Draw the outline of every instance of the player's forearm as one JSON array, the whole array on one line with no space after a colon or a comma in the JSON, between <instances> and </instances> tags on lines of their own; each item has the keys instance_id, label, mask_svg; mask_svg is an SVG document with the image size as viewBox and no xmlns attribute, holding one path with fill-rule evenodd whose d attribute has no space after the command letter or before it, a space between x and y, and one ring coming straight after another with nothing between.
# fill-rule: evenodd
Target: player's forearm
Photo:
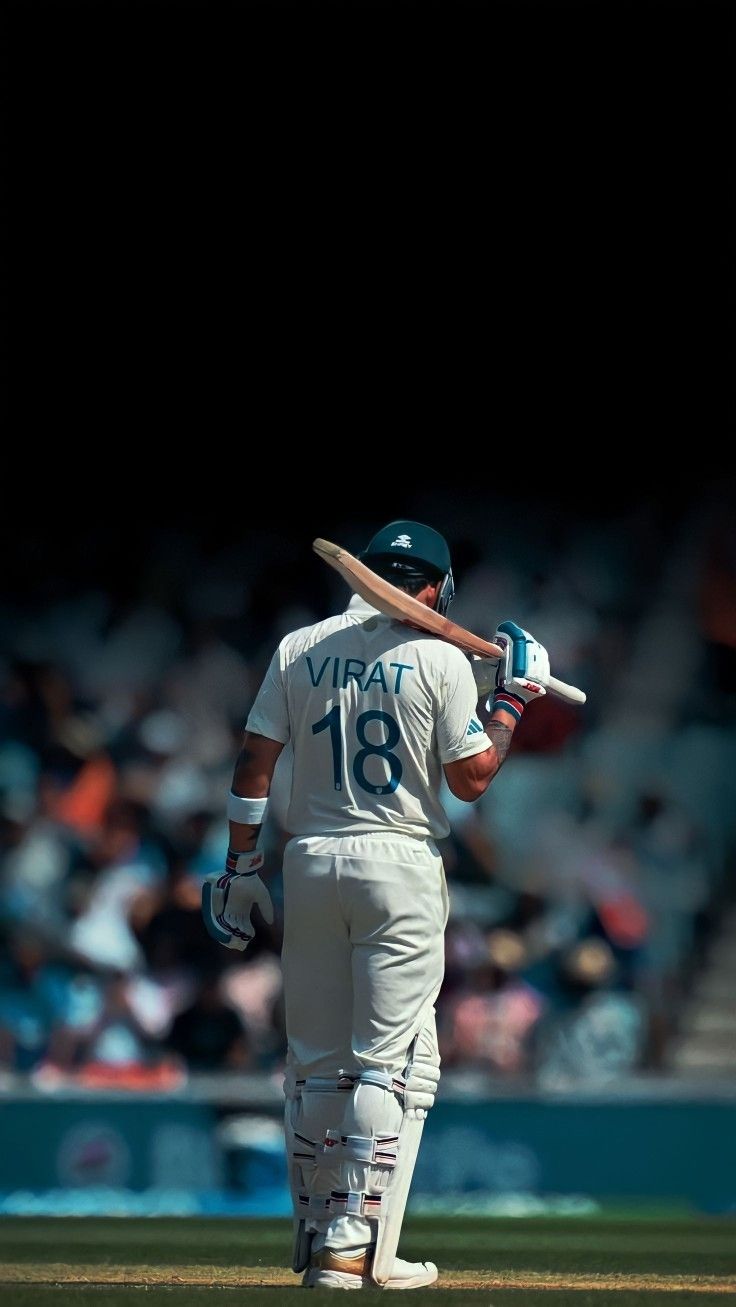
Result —
<instances>
[{"instance_id":1,"label":"player's forearm","mask_svg":"<svg viewBox=\"0 0 736 1307\"><path fill-rule=\"evenodd\" d=\"M230 792L227 797L227 813L229 824L229 842L223 874L209 874L202 884L202 911L206 930L221 945L241 952L249 945L255 930L250 914L256 906L268 925L273 923L273 905L267 886L259 873L264 867L264 851L257 847L257 840L265 817L271 777L284 744L246 731L234 769Z\"/></svg>"},{"instance_id":2,"label":"player's forearm","mask_svg":"<svg viewBox=\"0 0 736 1307\"><path fill-rule=\"evenodd\" d=\"M238 756L234 769L231 790L233 794L251 799L267 799L271 778L264 771L258 760L245 744ZM252 824L229 820L229 848L236 852L250 852L255 848L262 823Z\"/></svg>"},{"instance_id":3,"label":"player's forearm","mask_svg":"<svg viewBox=\"0 0 736 1307\"><path fill-rule=\"evenodd\" d=\"M490 715L485 714L485 731L491 741L491 747L481 753L446 766L445 772L449 787L455 796L466 802L473 802L482 796L498 773L508 754L517 721L513 715L497 707Z\"/></svg>"},{"instance_id":4,"label":"player's forearm","mask_svg":"<svg viewBox=\"0 0 736 1307\"><path fill-rule=\"evenodd\" d=\"M491 748L478 756L478 770L477 783L483 786L482 793L497 775L508 755L517 722L513 715L502 709L496 707L485 722L485 731L491 742Z\"/></svg>"},{"instance_id":5,"label":"player's forearm","mask_svg":"<svg viewBox=\"0 0 736 1307\"><path fill-rule=\"evenodd\" d=\"M242 746L234 767L231 789L232 794L252 800L267 799L276 758L282 746L245 732ZM230 849L236 852L250 852L255 848L262 823L252 824L230 820L229 825Z\"/></svg>"},{"instance_id":6,"label":"player's forearm","mask_svg":"<svg viewBox=\"0 0 736 1307\"><path fill-rule=\"evenodd\" d=\"M516 724L516 720L509 714L502 710L495 710L485 725L485 731L492 743L496 756L496 765L490 778L491 780L503 764L508 754Z\"/></svg>"},{"instance_id":7,"label":"player's forearm","mask_svg":"<svg viewBox=\"0 0 736 1307\"><path fill-rule=\"evenodd\" d=\"M256 825L246 825L229 821L229 848L235 853L250 852L255 849L262 824Z\"/></svg>"}]
</instances>

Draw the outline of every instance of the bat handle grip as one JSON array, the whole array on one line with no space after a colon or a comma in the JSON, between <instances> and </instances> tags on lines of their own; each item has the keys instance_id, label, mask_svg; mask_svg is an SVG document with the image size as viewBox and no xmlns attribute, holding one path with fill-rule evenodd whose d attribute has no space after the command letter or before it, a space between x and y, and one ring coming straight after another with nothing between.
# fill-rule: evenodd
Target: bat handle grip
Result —
<instances>
[{"instance_id":1,"label":"bat handle grip","mask_svg":"<svg viewBox=\"0 0 736 1307\"><path fill-rule=\"evenodd\" d=\"M562 681L550 675L548 682L547 688L561 698L570 702L581 704L585 703L587 698L586 694L581 690Z\"/></svg>"}]
</instances>

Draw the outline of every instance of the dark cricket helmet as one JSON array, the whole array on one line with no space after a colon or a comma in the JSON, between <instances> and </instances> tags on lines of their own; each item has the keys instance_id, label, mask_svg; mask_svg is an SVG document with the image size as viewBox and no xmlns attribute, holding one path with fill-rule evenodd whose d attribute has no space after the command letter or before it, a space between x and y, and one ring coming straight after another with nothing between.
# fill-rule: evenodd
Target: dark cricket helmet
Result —
<instances>
[{"instance_id":1,"label":"dark cricket helmet","mask_svg":"<svg viewBox=\"0 0 736 1307\"><path fill-rule=\"evenodd\" d=\"M360 560L386 579L399 586L428 580L433 583L442 580L435 608L443 616L454 595L454 584L449 547L443 536L431 527L414 521L400 519L388 523L373 536L368 545L359 555Z\"/></svg>"}]
</instances>

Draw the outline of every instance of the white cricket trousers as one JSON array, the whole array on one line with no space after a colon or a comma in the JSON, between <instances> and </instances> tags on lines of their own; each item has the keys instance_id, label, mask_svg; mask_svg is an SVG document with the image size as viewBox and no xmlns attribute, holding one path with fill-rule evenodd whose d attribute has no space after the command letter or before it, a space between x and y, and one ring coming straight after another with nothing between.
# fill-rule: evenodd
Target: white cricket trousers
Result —
<instances>
[{"instance_id":1,"label":"white cricket trousers","mask_svg":"<svg viewBox=\"0 0 736 1307\"><path fill-rule=\"evenodd\" d=\"M444 937L449 905L443 862L434 841L366 832L360 835L297 837L288 842L284 854L284 932L282 954L288 1071L292 1078L358 1076L367 1068L400 1075L405 1069L413 1040L418 1036L427 1057L439 1066L434 1005L444 977ZM295 1127L312 1139L323 1137L326 1127L361 1136L399 1133L403 1110L393 1092L359 1083L350 1095L303 1093ZM375 1237L366 1218L346 1215L312 1222L315 1251L326 1243L345 1252L365 1247ZM338 1188L352 1188L358 1181L358 1173L332 1178Z\"/></svg>"},{"instance_id":2,"label":"white cricket trousers","mask_svg":"<svg viewBox=\"0 0 736 1307\"><path fill-rule=\"evenodd\" d=\"M367 1067L399 1073L405 1068L408 1048L425 1015L431 1013L444 977L444 934L448 916L448 896L442 859L433 840L368 833L337 837L317 836L293 838L286 846L283 865L284 899L284 931L282 955L286 1029L291 1067L301 1076L357 1075Z\"/></svg>"}]
</instances>

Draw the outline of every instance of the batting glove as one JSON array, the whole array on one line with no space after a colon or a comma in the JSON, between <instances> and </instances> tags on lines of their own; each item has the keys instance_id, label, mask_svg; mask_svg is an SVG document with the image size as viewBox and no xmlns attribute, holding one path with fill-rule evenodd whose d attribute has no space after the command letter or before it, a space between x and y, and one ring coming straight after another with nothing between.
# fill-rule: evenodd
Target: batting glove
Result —
<instances>
[{"instance_id":1,"label":"batting glove","mask_svg":"<svg viewBox=\"0 0 736 1307\"><path fill-rule=\"evenodd\" d=\"M526 631L511 621L500 622L493 641L504 649L504 656L500 659L496 675L496 687L493 698L493 707L504 708L519 720L527 703L545 694L550 675L549 657L545 648Z\"/></svg>"},{"instance_id":2,"label":"batting glove","mask_svg":"<svg viewBox=\"0 0 736 1307\"><path fill-rule=\"evenodd\" d=\"M274 916L270 893L258 874L264 863L263 851L240 853L228 849L225 873L219 876L208 876L202 884L202 913L207 932L218 942L226 947L243 951L256 934L251 919L252 908L257 905L266 923L271 924Z\"/></svg>"}]
</instances>

